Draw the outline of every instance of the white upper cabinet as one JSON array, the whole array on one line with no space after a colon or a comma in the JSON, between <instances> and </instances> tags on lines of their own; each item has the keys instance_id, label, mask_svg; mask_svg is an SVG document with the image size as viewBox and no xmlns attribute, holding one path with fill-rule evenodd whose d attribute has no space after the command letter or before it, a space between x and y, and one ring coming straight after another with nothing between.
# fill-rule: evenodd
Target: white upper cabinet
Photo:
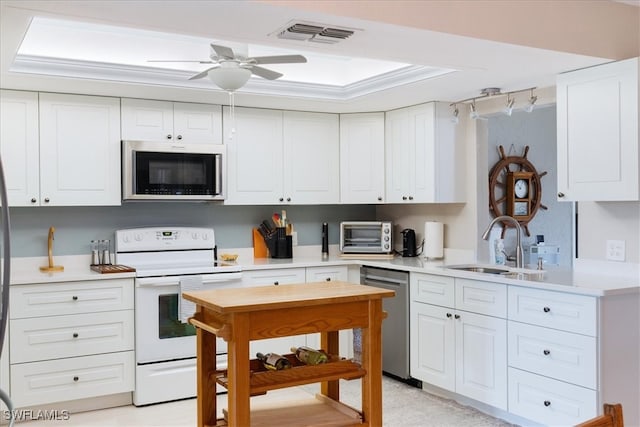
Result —
<instances>
[{"instance_id":1,"label":"white upper cabinet","mask_svg":"<svg viewBox=\"0 0 640 427\"><path fill-rule=\"evenodd\" d=\"M335 114L313 113L285 111L283 125L285 170L284 183L284 193L286 201L295 204L336 204L340 202L339 139L339 116Z\"/></svg>"},{"instance_id":2,"label":"white upper cabinet","mask_svg":"<svg viewBox=\"0 0 640 427\"><path fill-rule=\"evenodd\" d=\"M40 143L40 204L45 205L57 206L86 205L121 205L120 146L120 98L44 93L39 94Z\"/></svg>"},{"instance_id":3,"label":"white upper cabinet","mask_svg":"<svg viewBox=\"0 0 640 427\"><path fill-rule=\"evenodd\" d=\"M227 185L228 193L224 204L306 204L339 203L339 174L338 165L339 145L338 116L334 114L288 112L247 108L235 108L235 116L232 121L228 109L224 108L224 132L227 149Z\"/></svg>"},{"instance_id":4,"label":"white upper cabinet","mask_svg":"<svg viewBox=\"0 0 640 427\"><path fill-rule=\"evenodd\" d=\"M0 90L0 150L7 188L8 202L10 206L37 206L40 201L39 176L38 92Z\"/></svg>"},{"instance_id":5,"label":"white upper cabinet","mask_svg":"<svg viewBox=\"0 0 640 427\"><path fill-rule=\"evenodd\" d=\"M439 103L429 103L386 112L385 143L386 177L386 203L431 203L464 202L464 156L456 132L456 125L451 122L450 111L447 104Z\"/></svg>"},{"instance_id":6,"label":"white upper cabinet","mask_svg":"<svg viewBox=\"0 0 640 427\"><path fill-rule=\"evenodd\" d=\"M122 98L122 140L162 141L187 143L222 144L222 123L221 106L217 105L173 102Z\"/></svg>"},{"instance_id":7,"label":"white upper cabinet","mask_svg":"<svg viewBox=\"0 0 640 427\"><path fill-rule=\"evenodd\" d=\"M384 202L385 183L384 168L384 129L385 117L383 112L375 113L349 114L340 114L340 202L347 204L372 204Z\"/></svg>"},{"instance_id":8,"label":"white upper cabinet","mask_svg":"<svg viewBox=\"0 0 640 427\"><path fill-rule=\"evenodd\" d=\"M557 123L558 199L570 201L619 201L640 199L638 132L638 58L634 58L562 74L557 77Z\"/></svg>"}]
</instances>

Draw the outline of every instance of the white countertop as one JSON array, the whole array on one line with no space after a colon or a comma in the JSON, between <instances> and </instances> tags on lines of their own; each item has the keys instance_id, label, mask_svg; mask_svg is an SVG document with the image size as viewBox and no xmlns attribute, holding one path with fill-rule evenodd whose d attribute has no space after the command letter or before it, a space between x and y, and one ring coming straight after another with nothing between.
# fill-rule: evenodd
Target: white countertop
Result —
<instances>
[{"instance_id":1,"label":"white countertop","mask_svg":"<svg viewBox=\"0 0 640 427\"><path fill-rule=\"evenodd\" d=\"M12 258L11 267L11 285L84 281L102 280L135 277L135 273L131 272L127 273L115 273L101 274L90 269L90 256L60 256L54 258L54 265L64 267L64 271L48 273L40 271L39 267L48 265L48 257L36 257Z\"/></svg>"},{"instance_id":2,"label":"white countertop","mask_svg":"<svg viewBox=\"0 0 640 427\"><path fill-rule=\"evenodd\" d=\"M414 272L450 276L544 289L563 292L596 296L602 296L628 294L640 294L640 276L637 265L595 261L577 262L575 269L555 267L547 267L540 275L538 271L527 270L534 274L527 280L505 277L500 275L449 269L445 267L449 265L472 264L468 257L452 256L445 260L430 260L420 257L409 258L397 257L389 260L379 259L345 259L335 254L323 260L319 249L301 250L290 259L253 258L252 249L223 250L218 253L239 253L238 263L244 271L285 268L299 268L344 265L363 265ZM62 265L66 268L63 272L49 273L40 272L39 266L47 264L47 257L19 258L12 259L11 285L112 279L134 277L136 273L117 273L101 274L90 270L88 256L63 256L54 258L55 265Z\"/></svg>"}]
</instances>

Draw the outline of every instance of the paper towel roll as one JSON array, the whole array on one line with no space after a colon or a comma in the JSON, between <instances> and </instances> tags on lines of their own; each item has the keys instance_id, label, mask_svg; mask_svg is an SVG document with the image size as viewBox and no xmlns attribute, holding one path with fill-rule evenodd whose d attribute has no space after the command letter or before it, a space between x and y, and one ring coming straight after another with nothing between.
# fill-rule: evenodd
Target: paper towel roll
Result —
<instances>
[{"instance_id":1,"label":"paper towel roll","mask_svg":"<svg viewBox=\"0 0 640 427\"><path fill-rule=\"evenodd\" d=\"M424 225L424 238L425 240L423 254L424 258L443 258L443 247L444 243L443 234L443 223L432 221L427 221Z\"/></svg>"}]
</instances>

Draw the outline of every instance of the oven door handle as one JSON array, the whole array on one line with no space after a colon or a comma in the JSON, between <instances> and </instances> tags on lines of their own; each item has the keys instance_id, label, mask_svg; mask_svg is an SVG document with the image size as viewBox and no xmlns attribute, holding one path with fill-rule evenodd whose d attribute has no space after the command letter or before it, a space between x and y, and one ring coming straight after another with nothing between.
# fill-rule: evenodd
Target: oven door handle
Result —
<instances>
[{"instance_id":1,"label":"oven door handle","mask_svg":"<svg viewBox=\"0 0 640 427\"><path fill-rule=\"evenodd\" d=\"M173 286L179 286L180 276L167 276L163 277L136 278L135 282L137 287L150 287ZM203 284L220 283L235 281L241 280L242 276L242 272L235 272L233 273L205 274L200 276ZM181 276L184 277L191 277L189 276Z\"/></svg>"}]
</instances>

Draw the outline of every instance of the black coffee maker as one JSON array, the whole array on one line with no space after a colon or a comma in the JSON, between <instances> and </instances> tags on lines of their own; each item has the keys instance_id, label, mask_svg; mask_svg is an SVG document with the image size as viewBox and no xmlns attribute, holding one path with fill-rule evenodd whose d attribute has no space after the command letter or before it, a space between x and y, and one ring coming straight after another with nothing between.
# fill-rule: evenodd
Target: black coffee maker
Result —
<instances>
[{"instance_id":1,"label":"black coffee maker","mask_svg":"<svg viewBox=\"0 0 640 427\"><path fill-rule=\"evenodd\" d=\"M416 235L414 229L405 229L401 231L403 238L403 244L402 257L416 257Z\"/></svg>"}]
</instances>

